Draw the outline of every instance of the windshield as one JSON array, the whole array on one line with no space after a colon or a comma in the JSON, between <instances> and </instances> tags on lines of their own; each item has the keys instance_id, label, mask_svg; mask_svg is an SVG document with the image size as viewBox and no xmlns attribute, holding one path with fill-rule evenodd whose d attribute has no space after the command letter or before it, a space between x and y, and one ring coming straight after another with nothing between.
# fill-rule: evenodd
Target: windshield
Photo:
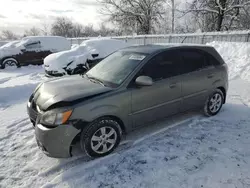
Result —
<instances>
[{"instance_id":1,"label":"windshield","mask_svg":"<svg viewBox=\"0 0 250 188\"><path fill-rule=\"evenodd\" d=\"M14 47L15 47L15 43L16 44L20 41L14 41L10 42L2 46L1 47L1 48Z\"/></svg>"},{"instance_id":2,"label":"windshield","mask_svg":"<svg viewBox=\"0 0 250 188\"><path fill-rule=\"evenodd\" d=\"M139 64L146 56L146 54L138 53L134 52L120 51L119 51L112 54L103 60L86 73L87 77L92 78L90 77L97 79L101 81L106 85L110 85L116 87L120 85L126 78Z\"/></svg>"}]
</instances>

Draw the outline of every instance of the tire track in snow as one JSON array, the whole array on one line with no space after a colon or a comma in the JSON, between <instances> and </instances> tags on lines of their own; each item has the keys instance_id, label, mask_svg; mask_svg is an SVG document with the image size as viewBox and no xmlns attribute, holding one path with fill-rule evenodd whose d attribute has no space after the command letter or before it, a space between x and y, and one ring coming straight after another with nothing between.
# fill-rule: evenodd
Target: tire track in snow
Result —
<instances>
[{"instance_id":1,"label":"tire track in snow","mask_svg":"<svg viewBox=\"0 0 250 188\"><path fill-rule=\"evenodd\" d=\"M19 124L23 122L27 122L28 118L25 118L18 121L15 121L6 127L9 128L10 128Z\"/></svg>"},{"instance_id":2,"label":"tire track in snow","mask_svg":"<svg viewBox=\"0 0 250 188\"><path fill-rule=\"evenodd\" d=\"M150 138L158 135L159 134L177 126L180 126L184 124L188 125L189 124L193 122L194 120L201 119L198 115L197 117L190 118L186 120L176 123L170 126L165 127L157 131L150 134L151 135L146 135L139 139L133 140L128 140L120 144L116 149L112 155L122 154L122 153L131 148L135 147L135 146L140 144L144 140L150 139ZM52 176L64 169L64 172L81 164L83 165L85 165L81 163L87 163L93 160L94 159L92 159L85 155L86 156L83 156L71 159L70 160L69 162L63 162L59 165L50 169L47 170L39 175L39 176L44 177ZM95 162L98 163L98 160L100 159L95 159Z\"/></svg>"},{"instance_id":3,"label":"tire track in snow","mask_svg":"<svg viewBox=\"0 0 250 188\"><path fill-rule=\"evenodd\" d=\"M34 168L26 169L25 167L32 159L34 157L34 153L38 152L36 145L34 144L35 140L32 130L32 126L28 118L24 118L13 122L6 126L7 136L1 139L0 146L1 151L0 155L4 163L9 164L9 162L16 167L10 169L8 165L1 166L0 174L2 181L6 186L6 183L11 187L21 186L20 185L21 180L25 177L35 176L39 173ZM23 151L28 151L27 155L24 154ZM18 179L15 177L20 177Z\"/></svg>"},{"instance_id":4,"label":"tire track in snow","mask_svg":"<svg viewBox=\"0 0 250 188\"><path fill-rule=\"evenodd\" d=\"M2 84L10 80L11 78L12 77L8 77L6 78L0 79L0 84Z\"/></svg>"},{"instance_id":5,"label":"tire track in snow","mask_svg":"<svg viewBox=\"0 0 250 188\"><path fill-rule=\"evenodd\" d=\"M244 106L249 107L248 103L244 101L244 100L241 95L229 95L229 97L231 97L233 99L238 99ZM249 101L248 100L248 102L249 102Z\"/></svg>"}]
</instances>

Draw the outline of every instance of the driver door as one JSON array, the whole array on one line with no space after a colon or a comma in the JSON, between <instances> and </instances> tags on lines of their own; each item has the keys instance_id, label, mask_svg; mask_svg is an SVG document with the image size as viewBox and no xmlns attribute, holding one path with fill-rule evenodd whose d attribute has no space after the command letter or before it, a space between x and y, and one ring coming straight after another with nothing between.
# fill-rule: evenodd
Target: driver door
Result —
<instances>
[{"instance_id":1,"label":"driver door","mask_svg":"<svg viewBox=\"0 0 250 188\"><path fill-rule=\"evenodd\" d=\"M132 118L134 127L142 126L146 124L166 117L177 113L180 111L181 97L181 76L178 76L178 69L179 57L177 53L173 50L165 52L162 52L154 57L147 63L144 66L134 79L135 80L139 76L150 76L153 80L153 85L140 87L134 84L132 92Z\"/></svg>"},{"instance_id":2,"label":"driver door","mask_svg":"<svg viewBox=\"0 0 250 188\"><path fill-rule=\"evenodd\" d=\"M36 41L29 43L25 45L25 49L21 50L23 51L22 56L23 62L25 62L25 64L35 64L39 63L42 59L41 54L41 45L40 41Z\"/></svg>"}]
</instances>

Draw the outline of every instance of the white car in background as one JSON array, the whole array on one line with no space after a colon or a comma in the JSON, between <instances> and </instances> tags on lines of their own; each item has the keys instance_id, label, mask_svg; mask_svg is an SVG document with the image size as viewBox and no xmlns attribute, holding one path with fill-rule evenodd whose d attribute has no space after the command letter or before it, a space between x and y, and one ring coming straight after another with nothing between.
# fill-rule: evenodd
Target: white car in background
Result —
<instances>
[{"instance_id":1,"label":"white car in background","mask_svg":"<svg viewBox=\"0 0 250 188\"><path fill-rule=\"evenodd\" d=\"M103 38L97 38L95 39L91 39L84 41L78 46L77 45L71 48L70 50L52 54L48 56L44 59L44 65L45 71L47 76L59 76L77 74L83 73L87 70L92 67L103 59L110 54L120 49L130 46L129 44L124 41L120 40Z\"/></svg>"}]
</instances>

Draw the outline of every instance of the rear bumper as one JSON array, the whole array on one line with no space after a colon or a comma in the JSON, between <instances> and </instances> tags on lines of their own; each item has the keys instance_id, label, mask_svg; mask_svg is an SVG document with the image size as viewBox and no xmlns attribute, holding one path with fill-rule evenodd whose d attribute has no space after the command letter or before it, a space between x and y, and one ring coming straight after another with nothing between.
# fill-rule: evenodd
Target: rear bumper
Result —
<instances>
[{"instance_id":1,"label":"rear bumper","mask_svg":"<svg viewBox=\"0 0 250 188\"><path fill-rule=\"evenodd\" d=\"M37 143L39 147L47 156L51 157L60 158L64 158L71 157L70 147L73 140L77 135L80 131L71 125L70 124L64 125L59 125L58 127L52 128L48 128L38 123L35 127L35 132Z\"/></svg>"}]
</instances>

